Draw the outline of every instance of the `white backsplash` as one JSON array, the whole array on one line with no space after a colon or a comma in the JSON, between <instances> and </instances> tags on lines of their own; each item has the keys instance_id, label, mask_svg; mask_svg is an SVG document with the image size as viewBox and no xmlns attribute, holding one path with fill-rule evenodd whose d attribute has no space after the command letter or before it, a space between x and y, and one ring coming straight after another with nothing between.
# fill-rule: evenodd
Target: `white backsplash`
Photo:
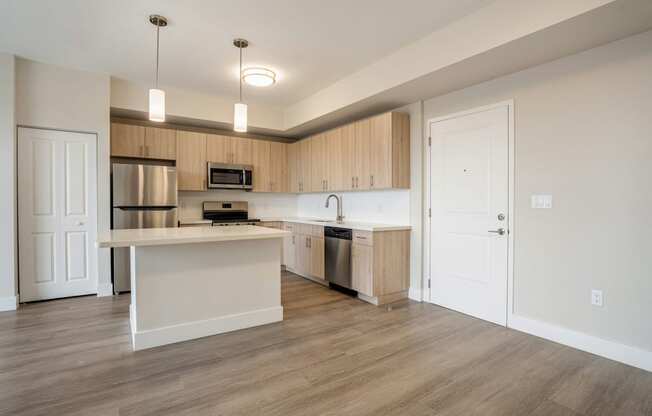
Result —
<instances>
[{"instance_id":1,"label":"white backsplash","mask_svg":"<svg viewBox=\"0 0 652 416\"><path fill-rule=\"evenodd\" d=\"M410 225L410 200L409 190L388 190L386 191L349 192L340 192L335 194L342 197L343 214L346 221L356 221L389 224ZM324 206L328 193L319 193L317 194L302 194L297 196L297 216L302 217L329 218L336 219L336 203L332 199L328 209Z\"/></svg>"},{"instance_id":2,"label":"white backsplash","mask_svg":"<svg viewBox=\"0 0 652 416\"><path fill-rule=\"evenodd\" d=\"M325 208L325 201L329 193L302 194L298 195L292 194L262 193L222 190L205 192L179 192L179 219L184 220L202 218L202 201L247 201L249 205L249 217L256 218L300 217L315 218L336 218L336 203L332 200L329 208ZM342 197L345 220L389 224L410 225L410 203L408 190L388 190L386 191L349 192L335 193Z\"/></svg>"},{"instance_id":3,"label":"white backsplash","mask_svg":"<svg viewBox=\"0 0 652 416\"><path fill-rule=\"evenodd\" d=\"M186 220L202 218L202 201L247 201L249 204L249 214L250 218L263 218L297 216L297 196L293 194L257 193L240 191L218 190L205 192L179 192L179 216L180 220Z\"/></svg>"}]
</instances>

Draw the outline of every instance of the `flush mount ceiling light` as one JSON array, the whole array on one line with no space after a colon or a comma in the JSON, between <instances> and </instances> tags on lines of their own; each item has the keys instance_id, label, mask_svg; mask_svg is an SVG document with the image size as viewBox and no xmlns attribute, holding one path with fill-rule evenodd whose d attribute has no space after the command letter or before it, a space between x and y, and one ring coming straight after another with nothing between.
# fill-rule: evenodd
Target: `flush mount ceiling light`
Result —
<instances>
[{"instance_id":1,"label":"flush mount ceiling light","mask_svg":"<svg viewBox=\"0 0 652 416\"><path fill-rule=\"evenodd\" d=\"M156 63L155 86L156 87L149 90L149 120L157 122L165 122L165 92L158 88L159 72L159 32L161 27L167 26L168 22L165 17L158 15L149 15L149 22L156 26Z\"/></svg>"},{"instance_id":2,"label":"flush mount ceiling light","mask_svg":"<svg viewBox=\"0 0 652 416\"><path fill-rule=\"evenodd\" d=\"M234 131L239 132L247 132L247 105L242 102L242 77L239 77L239 102L234 105ZM247 48L248 46L248 40L238 38L233 40L233 45L239 49L240 64L239 69L240 69L239 73L242 74L242 49Z\"/></svg>"},{"instance_id":3,"label":"flush mount ceiling light","mask_svg":"<svg viewBox=\"0 0 652 416\"><path fill-rule=\"evenodd\" d=\"M253 86L260 87L264 87L272 85L276 82L276 76L275 72L269 69L261 67L249 67L251 68L246 68L241 72L242 76L242 80L247 84Z\"/></svg>"}]
</instances>

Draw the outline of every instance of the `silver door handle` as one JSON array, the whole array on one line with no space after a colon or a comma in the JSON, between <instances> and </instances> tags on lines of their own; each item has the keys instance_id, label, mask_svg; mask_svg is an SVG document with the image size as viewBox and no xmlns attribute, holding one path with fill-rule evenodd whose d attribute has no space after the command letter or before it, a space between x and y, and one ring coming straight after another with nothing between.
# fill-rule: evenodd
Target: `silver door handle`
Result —
<instances>
[{"instance_id":1,"label":"silver door handle","mask_svg":"<svg viewBox=\"0 0 652 416\"><path fill-rule=\"evenodd\" d=\"M487 232L491 233L495 233L499 235L503 235L505 234L505 230L504 228L500 228L496 230L490 230Z\"/></svg>"}]
</instances>

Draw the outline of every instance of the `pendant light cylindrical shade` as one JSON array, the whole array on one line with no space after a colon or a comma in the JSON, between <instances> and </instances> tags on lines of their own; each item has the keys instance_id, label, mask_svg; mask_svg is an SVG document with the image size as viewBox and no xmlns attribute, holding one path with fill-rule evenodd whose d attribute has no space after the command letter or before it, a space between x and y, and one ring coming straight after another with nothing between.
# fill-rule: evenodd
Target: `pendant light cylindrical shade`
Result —
<instances>
[{"instance_id":1,"label":"pendant light cylindrical shade","mask_svg":"<svg viewBox=\"0 0 652 416\"><path fill-rule=\"evenodd\" d=\"M149 89L149 120L157 122L165 122L165 91L158 89Z\"/></svg>"},{"instance_id":2,"label":"pendant light cylindrical shade","mask_svg":"<svg viewBox=\"0 0 652 416\"><path fill-rule=\"evenodd\" d=\"M159 42L160 28L167 26L167 20L165 17L158 15L149 15L149 22L156 26L156 61L155 84L155 88L149 89L149 120L156 122L165 122L165 92L158 87L159 81Z\"/></svg>"},{"instance_id":3,"label":"pendant light cylindrical shade","mask_svg":"<svg viewBox=\"0 0 652 416\"><path fill-rule=\"evenodd\" d=\"M234 131L239 132L247 132L247 105L243 103L239 102L234 105Z\"/></svg>"}]
</instances>

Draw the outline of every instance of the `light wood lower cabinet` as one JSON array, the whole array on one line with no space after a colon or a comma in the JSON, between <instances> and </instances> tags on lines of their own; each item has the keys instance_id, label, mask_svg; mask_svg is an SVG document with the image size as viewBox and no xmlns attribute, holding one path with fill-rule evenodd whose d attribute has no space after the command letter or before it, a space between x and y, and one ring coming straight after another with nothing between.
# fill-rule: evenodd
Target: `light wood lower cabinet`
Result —
<instances>
[{"instance_id":1,"label":"light wood lower cabinet","mask_svg":"<svg viewBox=\"0 0 652 416\"><path fill-rule=\"evenodd\" d=\"M377 305L393 302L397 300L407 298L409 286L410 232L410 230L400 231L364 232L354 231L352 246L352 281L354 290L358 291L360 298Z\"/></svg>"},{"instance_id":2,"label":"light wood lower cabinet","mask_svg":"<svg viewBox=\"0 0 652 416\"><path fill-rule=\"evenodd\" d=\"M207 169L206 154L206 135L202 133L198 133L183 131L177 131L177 163L176 161L178 190L183 191L202 191L206 190Z\"/></svg>"},{"instance_id":3,"label":"light wood lower cabinet","mask_svg":"<svg viewBox=\"0 0 652 416\"><path fill-rule=\"evenodd\" d=\"M324 259L325 250L323 232L323 227L294 223L284 223L284 229L292 232L292 238L288 241L284 241L284 247L288 247L287 255L292 255L288 250L293 251L295 255L293 259L286 257L285 262L286 268L300 275L321 281L325 278Z\"/></svg>"},{"instance_id":4,"label":"light wood lower cabinet","mask_svg":"<svg viewBox=\"0 0 652 416\"><path fill-rule=\"evenodd\" d=\"M325 279L325 242L323 237L308 236L308 240L309 246L311 259L310 270L310 275L321 279Z\"/></svg>"}]
</instances>

